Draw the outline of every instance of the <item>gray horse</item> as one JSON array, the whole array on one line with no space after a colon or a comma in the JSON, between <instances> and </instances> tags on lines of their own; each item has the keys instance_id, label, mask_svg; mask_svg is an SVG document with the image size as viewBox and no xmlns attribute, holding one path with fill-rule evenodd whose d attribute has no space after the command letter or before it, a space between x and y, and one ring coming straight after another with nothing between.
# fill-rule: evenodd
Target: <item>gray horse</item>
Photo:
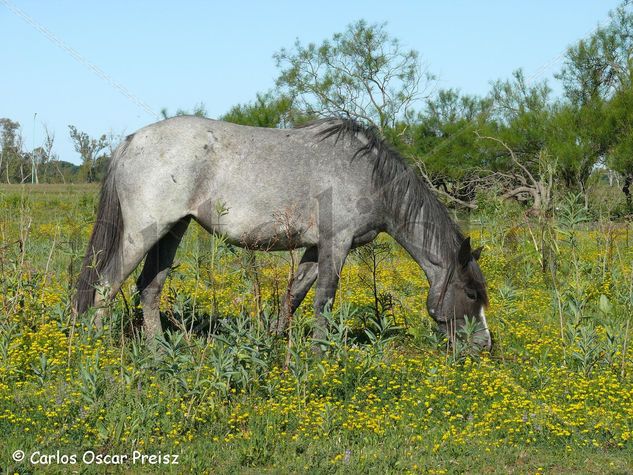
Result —
<instances>
[{"instance_id":1,"label":"gray horse","mask_svg":"<svg viewBox=\"0 0 633 475\"><path fill-rule=\"evenodd\" d=\"M325 330L324 308L333 301L343 264L350 249L368 243L385 231L403 246L424 271L430 284L426 307L443 332L452 338L469 317L481 323L474 339L486 349L492 345L483 310L488 302L484 277L477 263L480 249L473 251L469 239L464 237L443 206L399 154L380 138L376 130L347 119L320 120L295 129L273 129L249 127L184 115L152 124L127 137L113 154L101 193L98 213L78 283L75 310L81 314L91 306L100 306L96 285L107 289L106 298L112 298L144 257L146 261L137 282L147 336L160 334L159 297L179 244L192 218L211 233L221 234L233 245L259 250L284 250L305 248L290 291L289 312L294 312L316 280L315 313L315 337L322 338Z\"/></svg>"}]
</instances>

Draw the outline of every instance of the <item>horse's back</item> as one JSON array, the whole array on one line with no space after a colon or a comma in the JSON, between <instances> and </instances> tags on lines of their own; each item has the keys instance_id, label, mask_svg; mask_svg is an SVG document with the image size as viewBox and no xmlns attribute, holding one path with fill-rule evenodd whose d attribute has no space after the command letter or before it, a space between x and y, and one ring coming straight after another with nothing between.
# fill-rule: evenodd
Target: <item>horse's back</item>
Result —
<instances>
[{"instance_id":1,"label":"horse's back","mask_svg":"<svg viewBox=\"0 0 633 475\"><path fill-rule=\"evenodd\" d=\"M361 199L366 204L371 181L371 168L364 157L353 159L355 150L333 138L324 140L315 128L275 129L244 126L192 116L181 116L156 123L139 130L127 139L125 154L116 165L116 181L122 203L129 203L126 213L129 219L142 215L149 226L151 220L173 222L189 214L210 231L224 233L234 242L262 240L264 246L285 248L284 235L296 237L298 247L316 243L320 207L331 207L344 225L367 227L367 223L356 223L356 219L368 221L370 216L359 216L357 204Z\"/></svg>"}]
</instances>

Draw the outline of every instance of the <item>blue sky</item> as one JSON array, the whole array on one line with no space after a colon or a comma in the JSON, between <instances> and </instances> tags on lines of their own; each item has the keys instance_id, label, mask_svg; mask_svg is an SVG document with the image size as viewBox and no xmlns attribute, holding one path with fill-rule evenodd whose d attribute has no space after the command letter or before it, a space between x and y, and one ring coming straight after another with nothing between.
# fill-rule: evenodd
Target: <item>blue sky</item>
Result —
<instances>
[{"instance_id":1,"label":"blue sky","mask_svg":"<svg viewBox=\"0 0 633 475\"><path fill-rule=\"evenodd\" d=\"M387 30L405 46L417 50L430 71L439 76L439 88L456 88L468 93L485 95L492 80L508 78L513 70L522 67L528 77L536 80L547 79L555 91L559 91L552 74L561 68L564 49L592 31L620 2L615 0L449 1L287 1L108 1L34 1L0 0L0 115L21 122L26 149L41 144L44 123L56 134L55 151L65 160L80 163L68 135L68 123L95 136L105 133L126 134L156 120L153 116L92 71L7 7L7 1L110 77L157 113L164 107L173 112L178 108L190 109L202 101L211 117L218 117L234 105L252 100L257 92L271 88L278 73L271 55L283 47L291 47L297 37L304 43L322 41L359 19L387 24Z\"/></svg>"}]
</instances>

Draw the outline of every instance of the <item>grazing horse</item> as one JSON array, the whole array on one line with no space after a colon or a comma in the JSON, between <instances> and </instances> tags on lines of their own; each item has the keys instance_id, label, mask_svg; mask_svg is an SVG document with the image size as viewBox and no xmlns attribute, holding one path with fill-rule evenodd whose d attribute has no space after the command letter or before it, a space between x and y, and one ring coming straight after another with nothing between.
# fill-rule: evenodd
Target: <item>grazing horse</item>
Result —
<instances>
[{"instance_id":1,"label":"grazing horse","mask_svg":"<svg viewBox=\"0 0 633 475\"><path fill-rule=\"evenodd\" d=\"M289 310L294 312L316 280L314 337L323 338L325 328L324 308L333 301L341 271L350 249L371 242L381 231L389 234L404 247L425 273L430 285L427 300L427 311L451 339L470 317L481 323L474 336L479 345L490 349L491 341L483 310L488 302L485 281L477 262L480 250L471 250L470 238L465 238L444 207L400 154L383 140L375 129L347 119L325 119L292 129L274 129L243 126L192 116L180 116L152 124L128 136L114 152L102 188L96 222L91 236L77 287L75 310L80 313L100 303L94 286L107 288L106 298L112 298L126 279L145 257L145 264L137 282L147 336L160 334L159 297L177 248L192 218L208 231L222 235L232 244L250 249L271 251L305 248L290 290Z\"/></svg>"}]
</instances>

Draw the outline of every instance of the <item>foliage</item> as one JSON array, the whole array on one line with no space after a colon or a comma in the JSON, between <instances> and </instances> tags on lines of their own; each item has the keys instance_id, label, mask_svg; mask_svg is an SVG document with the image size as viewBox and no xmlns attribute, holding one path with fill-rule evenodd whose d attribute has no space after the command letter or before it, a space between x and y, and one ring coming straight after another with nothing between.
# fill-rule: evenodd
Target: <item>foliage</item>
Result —
<instances>
[{"instance_id":1,"label":"foliage","mask_svg":"<svg viewBox=\"0 0 633 475\"><path fill-rule=\"evenodd\" d=\"M225 114L220 119L242 125L261 127L286 127L300 124L306 120L299 112L293 109L293 103L291 99L283 95L278 96L274 93L270 91L266 93L258 93L255 100L251 103L245 104L239 104L233 107Z\"/></svg>"},{"instance_id":2,"label":"foliage","mask_svg":"<svg viewBox=\"0 0 633 475\"><path fill-rule=\"evenodd\" d=\"M102 153L108 146L108 141L105 133L98 138L92 138L85 132L79 130L73 125L69 125L70 136L74 143L75 150L79 153L82 159L82 171L88 184L99 180L105 173L107 160L107 156Z\"/></svg>"},{"instance_id":3,"label":"foliage","mask_svg":"<svg viewBox=\"0 0 633 475\"><path fill-rule=\"evenodd\" d=\"M417 123L411 125L404 134L392 138L401 145L407 155L416 157L424 163L427 171L439 187L449 183L457 183L469 178L476 170L486 166L487 157L481 153L485 150L477 146L474 131L484 125L489 115L490 100L462 94L458 90L439 90L437 97L429 98L426 102L426 110L419 114Z\"/></svg>"},{"instance_id":4,"label":"foliage","mask_svg":"<svg viewBox=\"0 0 633 475\"><path fill-rule=\"evenodd\" d=\"M162 108L160 112L163 119L166 119L175 116L179 116L192 115L198 117L207 117L208 115L205 104L201 102L196 104L191 111L186 110L181 108L177 109L175 114L173 115L170 114L167 108Z\"/></svg>"},{"instance_id":5,"label":"foliage","mask_svg":"<svg viewBox=\"0 0 633 475\"><path fill-rule=\"evenodd\" d=\"M568 48L563 68L557 76L562 82L567 97L575 104L588 104L597 100L607 99L622 86L630 85L631 52L633 48L633 14L630 1L623 1L614 11L610 12L608 25L600 26L587 37L582 39L576 44Z\"/></svg>"},{"instance_id":6,"label":"foliage","mask_svg":"<svg viewBox=\"0 0 633 475\"><path fill-rule=\"evenodd\" d=\"M362 20L347 26L345 32L334 34L330 40L325 40L319 45L310 42L306 47L298 39L292 49L283 48L274 55L277 65L281 72L276 82L292 99L296 107L310 115L346 116L377 126L381 131L389 127L395 127L396 121L409 120L412 116L412 107L425 89L427 83L433 76L421 70L418 52L404 50L397 39L388 34L384 24L368 24Z\"/></svg>"},{"instance_id":7,"label":"foliage","mask_svg":"<svg viewBox=\"0 0 633 475\"><path fill-rule=\"evenodd\" d=\"M633 209L633 205L631 201L630 185L633 180L633 116L631 115L633 110L633 86L629 86L622 88L615 93L605 113L607 126L609 148L607 156L607 164L610 168L624 177L623 192L625 193L629 208L629 212Z\"/></svg>"}]
</instances>

